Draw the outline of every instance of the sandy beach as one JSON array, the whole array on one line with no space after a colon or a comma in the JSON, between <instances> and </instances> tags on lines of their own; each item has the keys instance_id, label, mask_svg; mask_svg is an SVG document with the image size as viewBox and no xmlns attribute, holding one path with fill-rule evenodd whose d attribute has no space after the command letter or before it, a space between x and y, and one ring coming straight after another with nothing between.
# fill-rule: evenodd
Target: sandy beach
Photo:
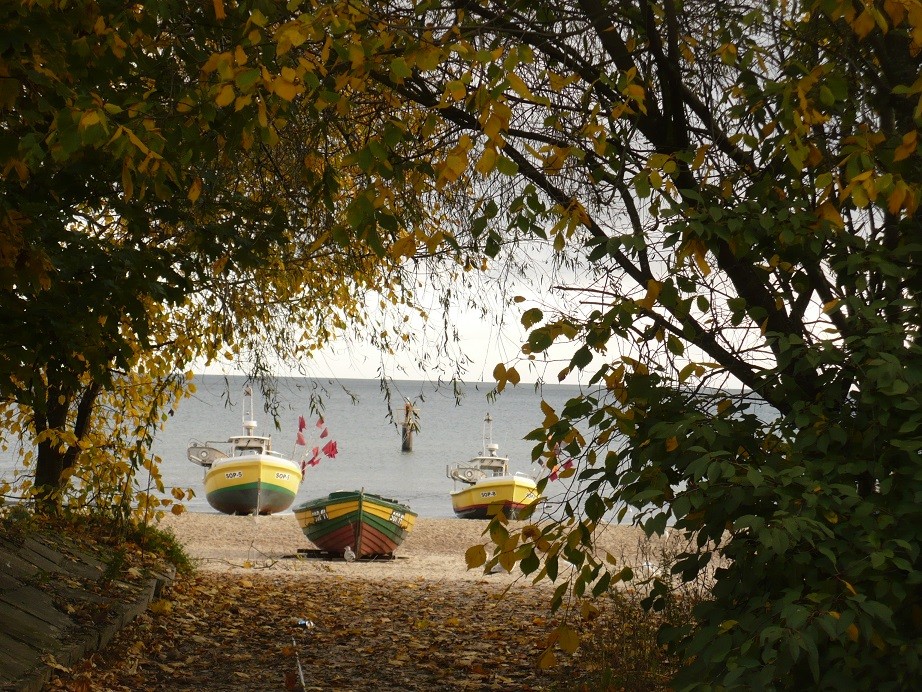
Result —
<instances>
[{"instance_id":1,"label":"sandy beach","mask_svg":"<svg viewBox=\"0 0 922 692\"><path fill-rule=\"evenodd\" d=\"M179 516L168 515L161 521L161 527L172 531L201 570L229 572L245 570L299 571L316 572L366 580L379 579L409 581L421 579L445 582L483 580L483 569L467 569L464 557L466 549L477 544L487 544L488 555L494 546L486 533L489 521L481 520L420 518L392 560L351 562L304 557L304 552L315 548L303 534L293 515L246 517L206 513L185 513ZM605 550L616 556L635 556L643 533L638 528L609 525L600 532L597 550ZM506 584L524 578L516 568L512 573L490 574L490 580Z\"/></svg>"},{"instance_id":2,"label":"sandy beach","mask_svg":"<svg viewBox=\"0 0 922 692\"><path fill-rule=\"evenodd\" d=\"M560 611L550 611L551 590L569 576L563 563L556 583L543 580L536 585L516 567L509 573L466 568L464 552L477 543L493 548L484 532L489 522L455 519L419 519L393 559L351 562L303 555L312 548L292 514L263 517L240 517L209 513L187 513L162 519L161 528L171 530L196 564L196 573L179 577L133 626L125 629L103 654L60 674L53 688L69 690L107 690L168 689L177 691L252 692L281 689L401 692L441 689L486 690L564 690L580 667L580 653L562 653L554 633L564 620L581 631L604 619L605 602L599 601L599 619L582 620L579 606L567 599ZM602 529L597 548L618 557L618 567L651 556L637 551L643 533L632 527L609 526ZM538 664L548 656L555 657L560 667Z\"/></svg>"}]
</instances>

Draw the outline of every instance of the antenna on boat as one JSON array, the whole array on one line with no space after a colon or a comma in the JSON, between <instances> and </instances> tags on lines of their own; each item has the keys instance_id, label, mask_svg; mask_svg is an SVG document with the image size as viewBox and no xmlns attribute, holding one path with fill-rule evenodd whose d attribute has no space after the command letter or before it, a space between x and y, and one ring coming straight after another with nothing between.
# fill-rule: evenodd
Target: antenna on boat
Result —
<instances>
[{"instance_id":1,"label":"antenna on boat","mask_svg":"<svg viewBox=\"0 0 922 692\"><path fill-rule=\"evenodd\" d=\"M243 392L244 396L243 418L242 422L245 436L252 436L257 424L255 420L253 409L253 394L251 385L246 385Z\"/></svg>"},{"instance_id":2,"label":"antenna on boat","mask_svg":"<svg viewBox=\"0 0 922 692\"><path fill-rule=\"evenodd\" d=\"M492 441L492 425L493 419L488 411L484 420L484 430L483 434L484 442L484 456L495 456L499 446Z\"/></svg>"}]
</instances>

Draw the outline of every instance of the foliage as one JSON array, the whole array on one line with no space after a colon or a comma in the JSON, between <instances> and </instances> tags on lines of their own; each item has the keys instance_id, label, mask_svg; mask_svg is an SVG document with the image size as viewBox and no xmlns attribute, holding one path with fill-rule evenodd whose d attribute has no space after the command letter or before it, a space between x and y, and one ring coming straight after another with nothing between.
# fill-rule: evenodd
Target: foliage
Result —
<instances>
[{"instance_id":1,"label":"foliage","mask_svg":"<svg viewBox=\"0 0 922 692\"><path fill-rule=\"evenodd\" d=\"M406 175L428 176L432 190L449 183L466 187L468 216L454 218L443 239L471 238L485 258L523 237L547 239L562 256L581 255L589 268L573 276L567 289L583 292L585 309L563 314L523 305L522 324L531 331L522 355L535 361L560 339L577 343L571 361L560 374L586 372L587 390L559 412L546 408L533 455L554 466L558 451L579 460L574 494L561 508L564 518L514 535L496 523L497 561L518 561L527 572L556 581L562 560L577 566L578 576L557 590L599 594L634 575L588 554L600 522L632 511L651 534L671 524L695 537L698 547L674 565L678 575L690 580L720 556L712 600L699 607L696 620L662 632L687 664L675 684L682 687L860 686L899 689L920 675L919 452L920 315L919 244L922 159L920 155L922 8L916 0L707 3L404 3L327 1L293 16L275 36L279 45L313 45L324 60L293 67L311 103L345 109L372 84L428 109L424 127L379 128L356 155L370 181L353 217L374 224L376 203ZM396 145L435 132L443 143L424 164L394 155ZM495 369L499 390L520 380L515 363ZM646 604L660 608L664 594L655 590Z\"/></svg>"},{"instance_id":2,"label":"foliage","mask_svg":"<svg viewBox=\"0 0 922 692\"><path fill-rule=\"evenodd\" d=\"M387 252L410 213L391 214L383 233L356 237L348 207L360 182L345 169L332 174L328 164L348 157L362 128L296 108L295 97L303 90L289 79L286 52L263 40L276 28L252 7L165 0L137 5L79 0L71 3L8 3L0 12L0 108L5 136L0 147L0 274L0 396L9 434L22 440L26 464L35 469L35 480L19 487L53 507L63 502L149 512L152 498L137 474L146 469L152 488L163 492L156 467L145 447L165 416L189 390L183 373L192 361L208 363L220 357L250 358L253 375L265 373L270 358L308 356L349 324L363 323L365 291L376 290L396 304L401 276ZM374 123L382 104L369 97L366 115Z\"/></svg>"}]
</instances>

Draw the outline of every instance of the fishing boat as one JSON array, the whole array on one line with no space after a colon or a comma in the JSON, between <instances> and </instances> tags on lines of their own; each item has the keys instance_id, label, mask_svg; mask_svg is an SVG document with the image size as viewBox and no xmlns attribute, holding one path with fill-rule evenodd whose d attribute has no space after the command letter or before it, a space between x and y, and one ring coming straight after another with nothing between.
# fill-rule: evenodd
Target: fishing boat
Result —
<instances>
[{"instance_id":1,"label":"fishing boat","mask_svg":"<svg viewBox=\"0 0 922 692\"><path fill-rule=\"evenodd\" d=\"M475 519L490 519L501 512L509 519L521 518L527 511L532 509L542 500L534 478L521 472L509 473L509 459L498 455L498 445L492 442L492 418L488 412L484 420L483 449L480 454L464 462L446 466L447 476L456 482L456 488L450 494L453 510L458 518Z\"/></svg>"},{"instance_id":2,"label":"fishing boat","mask_svg":"<svg viewBox=\"0 0 922 692\"><path fill-rule=\"evenodd\" d=\"M291 506L303 478L303 470L301 464L273 450L271 437L254 435L257 424L254 419L252 390L248 385L244 390L243 435L231 437L222 442L191 442L187 450L188 459L204 468L204 484L207 502L217 511L233 515L266 515L284 511Z\"/></svg>"},{"instance_id":3,"label":"fishing boat","mask_svg":"<svg viewBox=\"0 0 922 692\"><path fill-rule=\"evenodd\" d=\"M320 549L329 553L360 558L391 556L396 548L402 543L414 525L417 515L408 506L397 501L360 490L334 492L325 497L308 501L293 508L295 517L305 536Z\"/></svg>"}]
</instances>

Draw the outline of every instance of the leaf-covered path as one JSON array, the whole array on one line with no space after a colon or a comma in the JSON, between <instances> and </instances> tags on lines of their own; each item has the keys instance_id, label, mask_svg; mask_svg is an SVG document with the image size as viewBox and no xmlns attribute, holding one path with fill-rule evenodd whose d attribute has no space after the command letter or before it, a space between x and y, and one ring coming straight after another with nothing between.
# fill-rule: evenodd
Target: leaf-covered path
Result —
<instances>
[{"instance_id":1,"label":"leaf-covered path","mask_svg":"<svg viewBox=\"0 0 922 692\"><path fill-rule=\"evenodd\" d=\"M72 690L183 690L362 689L391 690L478 689L548 689L554 686L552 675L538 670L535 664L552 623L548 621L546 593L528 587L505 589L486 578L479 582L411 581L374 581L350 579L334 572L326 574L253 570L248 572L204 572L178 580L138 623L121 634L108 648L53 681L52 688Z\"/></svg>"}]
</instances>

